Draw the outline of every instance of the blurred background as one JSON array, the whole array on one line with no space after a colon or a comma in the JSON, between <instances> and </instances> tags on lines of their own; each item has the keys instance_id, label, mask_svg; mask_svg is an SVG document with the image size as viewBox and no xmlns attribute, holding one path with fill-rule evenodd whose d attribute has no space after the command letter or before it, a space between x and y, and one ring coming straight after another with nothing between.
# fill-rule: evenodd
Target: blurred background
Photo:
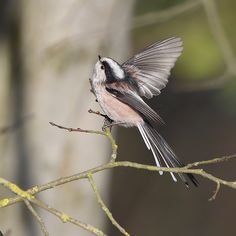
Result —
<instances>
[{"instance_id":1,"label":"blurred background","mask_svg":"<svg viewBox=\"0 0 236 236\"><path fill-rule=\"evenodd\" d=\"M108 140L100 136L65 132L50 126L48 122L52 121L66 126L93 129L101 129L103 119L87 113L88 108L100 110L89 90L88 80L91 75L98 54L111 57L121 63L131 56L151 43L172 36L180 36L184 42L184 52L176 64L167 87L160 95L147 102L165 119L166 126L160 128L160 132L172 147L183 162L189 163L235 153L236 125L236 49L235 14L236 4L234 0L112 0L50 0L46 1L12 0L0 0L0 172L0 176L16 183L24 189L97 166L108 161L111 150ZM104 200L110 208L115 218L131 235L160 235L164 236L175 235L208 236L235 235L235 191L222 187L215 201L209 202L215 188L214 184L199 177L200 187L187 189L179 182L175 184L167 173L161 177L155 173L121 168L97 174L94 177ZM97 204L91 188L86 180L81 180L39 194L40 198L50 205L80 220L94 225L102 229L109 235L121 235L107 219ZM23 204L17 204L0 210L0 230L4 232L10 229L12 235L22 236L41 235L39 227ZM118 160L125 160L154 165L154 159L148 151L136 129L117 128L113 131L119 145ZM69 224L63 224L47 212L37 209L44 219L50 235L92 235L84 230ZM205 167L210 173L228 180L236 180L235 161ZM4 188L0 186L0 198L8 197L12 194Z\"/></svg>"}]
</instances>

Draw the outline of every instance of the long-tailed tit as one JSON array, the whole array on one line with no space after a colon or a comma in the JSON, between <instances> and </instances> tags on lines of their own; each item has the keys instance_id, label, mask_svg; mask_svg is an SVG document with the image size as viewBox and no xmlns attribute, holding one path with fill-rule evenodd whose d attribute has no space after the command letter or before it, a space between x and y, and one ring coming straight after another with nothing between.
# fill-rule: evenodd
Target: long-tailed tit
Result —
<instances>
[{"instance_id":1,"label":"long-tailed tit","mask_svg":"<svg viewBox=\"0 0 236 236\"><path fill-rule=\"evenodd\" d=\"M139 53L122 64L120 64L111 58L99 56L99 59L95 65L91 82L92 90L95 95L98 102L105 113L112 121L112 125L118 125L128 127L137 127L147 147L153 154L157 166L178 167L185 166L179 161L174 153L167 143L152 125L152 121L163 122L158 114L144 102L141 95L149 99L160 94L162 89L166 86L170 72L177 59L181 54L183 48L181 38L172 37L162 41L157 42L149 46ZM192 174L178 174L182 181L188 186L188 178L196 187L199 183ZM178 181L174 174L170 173L174 181Z\"/></svg>"}]
</instances>

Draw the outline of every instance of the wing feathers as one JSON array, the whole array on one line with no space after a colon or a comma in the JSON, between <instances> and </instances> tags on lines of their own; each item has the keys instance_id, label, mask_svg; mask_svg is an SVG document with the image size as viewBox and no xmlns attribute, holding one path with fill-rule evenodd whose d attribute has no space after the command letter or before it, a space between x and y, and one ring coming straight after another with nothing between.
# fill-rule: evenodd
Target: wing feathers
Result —
<instances>
[{"instance_id":1,"label":"wing feathers","mask_svg":"<svg viewBox=\"0 0 236 236\"><path fill-rule=\"evenodd\" d=\"M182 49L182 39L173 37L168 39L155 43L149 46L139 53L132 58L131 58L122 65L123 68L130 77L137 81L139 88L138 94L144 97L150 98L156 95L160 94L160 90L164 88L167 84L170 71L173 67L177 59L181 55Z\"/></svg>"},{"instance_id":2,"label":"wing feathers","mask_svg":"<svg viewBox=\"0 0 236 236\"><path fill-rule=\"evenodd\" d=\"M130 91L132 90L127 90L119 88L119 91L117 85L113 84L107 84L106 86L106 90L119 100L123 102L131 107L143 116L143 118L144 118L150 121L156 121L162 124L164 124L164 122L160 116L151 108L147 105L137 93Z\"/></svg>"}]
</instances>

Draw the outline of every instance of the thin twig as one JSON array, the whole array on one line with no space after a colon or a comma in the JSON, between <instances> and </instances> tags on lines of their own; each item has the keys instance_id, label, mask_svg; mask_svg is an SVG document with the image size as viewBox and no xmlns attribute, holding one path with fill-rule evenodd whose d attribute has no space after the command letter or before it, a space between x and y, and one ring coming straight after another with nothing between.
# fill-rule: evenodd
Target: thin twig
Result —
<instances>
[{"instance_id":1,"label":"thin twig","mask_svg":"<svg viewBox=\"0 0 236 236\"><path fill-rule=\"evenodd\" d=\"M97 134L106 136L105 132L102 131L88 130L83 129L79 128L70 128L56 124L53 122L49 122L50 125L57 127L61 129L68 130L66 131L73 132L79 132L84 133Z\"/></svg>"},{"instance_id":2,"label":"thin twig","mask_svg":"<svg viewBox=\"0 0 236 236\"><path fill-rule=\"evenodd\" d=\"M225 162L232 159L236 159L236 154L234 154L230 155L221 157L208 160L196 162L186 165L185 168L188 168L197 167L201 165L215 164L223 162Z\"/></svg>"},{"instance_id":3,"label":"thin twig","mask_svg":"<svg viewBox=\"0 0 236 236\"><path fill-rule=\"evenodd\" d=\"M98 111L95 111L91 109L89 109L88 112L89 113L93 114L104 117L108 117L107 116Z\"/></svg>"},{"instance_id":4,"label":"thin twig","mask_svg":"<svg viewBox=\"0 0 236 236\"><path fill-rule=\"evenodd\" d=\"M115 162L117 155L117 151L118 147L115 141L115 140L112 135L111 132L110 128L106 128L105 131L86 130L85 129L77 128L70 128L63 126L57 124L53 122L49 122L49 124L58 128L66 130L70 132L79 132L86 133L97 134L106 136L109 140L111 144L112 149L111 160L109 161L114 162ZM99 112L94 112L94 111L90 109L89 112L92 113L99 115L103 115Z\"/></svg>"},{"instance_id":5,"label":"thin twig","mask_svg":"<svg viewBox=\"0 0 236 236\"><path fill-rule=\"evenodd\" d=\"M105 213L111 222L123 235L130 236L130 234L126 232L126 231L114 218L111 212L105 204L102 199L100 194L98 190L95 182L92 176L92 174L88 174L87 176L90 184L95 194L97 200L102 209Z\"/></svg>"},{"instance_id":6,"label":"thin twig","mask_svg":"<svg viewBox=\"0 0 236 236\"><path fill-rule=\"evenodd\" d=\"M24 202L27 207L34 217L39 224L42 231L45 236L49 236L49 234L47 230L44 222L42 218L41 217L33 207L29 201L28 200L24 200Z\"/></svg>"},{"instance_id":7,"label":"thin twig","mask_svg":"<svg viewBox=\"0 0 236 236\"><path fill-rule=\"evenodd\" d=\"M215 200L218 193L220 189L220 183L218 183L220 182L216 183L216 191L215 189L213 196L208 200L211 201Z\"/></svg>"}]
</instances>

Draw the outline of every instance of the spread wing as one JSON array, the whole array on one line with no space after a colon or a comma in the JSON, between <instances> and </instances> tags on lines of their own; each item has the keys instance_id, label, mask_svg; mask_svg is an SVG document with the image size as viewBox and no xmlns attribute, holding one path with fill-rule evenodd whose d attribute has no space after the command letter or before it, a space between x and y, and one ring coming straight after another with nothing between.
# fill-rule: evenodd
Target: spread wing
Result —
<instances>
[{"instance_id":1,"label":"spread wing","mask_svg":"<svg viewBox=\"0 0 236 236\"><path fill-rule=\"evenodd\" d=\"M160 116L142 100L142 99L133 89L133 91L130 89L125 89L125 86L119 86L120 84L120 82L116 82L118 83L106 84L106 90L110 93L116 98L124 103L128 105L139 113L144 118L149 121L157 121L162 124L164 124L164 122Z\"/></svg>"},{"instance_id":2,"label":"spread wing","mask_svg":"<svg viewBox=\"0 0 236 236\"><path fill-rule=\"evenodd\" d=\"M183 48L182 45L182 40L179 38L173 37L162 41L157 42L149 46L142 51L131 58L122 65L122 67L131 78L135 80L138 84L139 88L138 92L140 96L144 96L147 98L151 98L156 95L160 95L160 90L164 88L167 84L170 71L173 67L177 59L181 54Z\"/></svg>"}]
</instances>

